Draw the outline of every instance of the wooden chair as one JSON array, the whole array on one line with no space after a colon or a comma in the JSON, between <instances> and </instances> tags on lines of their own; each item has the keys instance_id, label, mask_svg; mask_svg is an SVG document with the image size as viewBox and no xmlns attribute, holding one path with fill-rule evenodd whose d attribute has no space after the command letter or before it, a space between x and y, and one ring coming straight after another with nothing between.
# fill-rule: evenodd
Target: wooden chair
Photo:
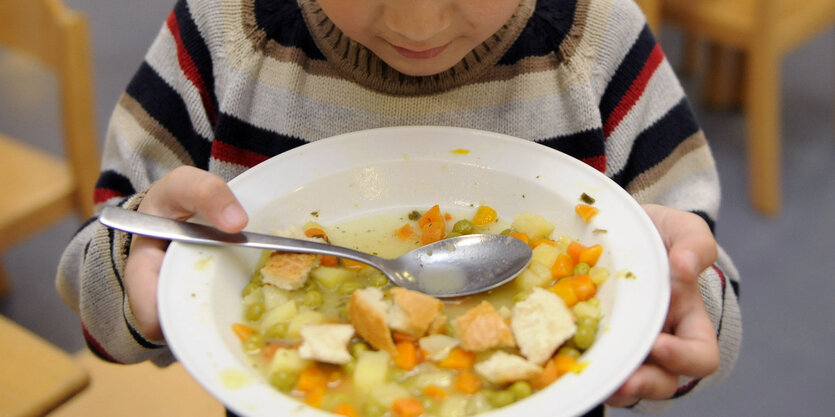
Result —
<instances>
[{"instance_id":1,"label":"wooden chair","mask_svg":"<svg viewBox=\"0 0 835 417\"><path fill-rule=\"evenodd\" d=\"M88 385L90 375L73 357L30 331L1 315L0 317L0 363L0 416L18 417L41 416L73 397Z\"/></svg>"},{"instance_id":2,"label":"wooden chair","mask_svg":"<svg viewBox=\"0 0 835 417\"><path fill-rule=\"evenodd\" d=\"M99 153L95 130L93 96L91 48L88 24L84 16L66 8L60 0L1 0L0 5L0 48L27 55L55 74L60 88L60 106L62 114L63 149L66 157L56 156L0 133L0 243L0 255L8 247L74 213L86 219L93 213L93 192L99 169ZM0 295L8 291L9 283L0 263Z\"/></svg>"},{"instance_id":3,"label":"wooden chair","mask_svg":"<svg viewBox=\"0 0 835 417\"><path fill-rule=\"evenodd\" d=\"M635 0L636 4L640 7L646 17L648 24L654 33L658 36L661 23L661 0Z\"/></svg>"},{"instance_id":4,"label":"wooden chair","mask_svg":"<svg viewBox=\"0 0 835 417\"><path fill-rule=\"evenodd\" d=\"M706 39L710 45L711 68L707 85L708 100L715 105L738 98L744 109L746 120L746 141L748 164L749 195L752 205L764 214L773 215L779 212L781 203L780 160L780 68L782 57L788 52L835 24L835 0L662 0L662 23L682 28L689 40L685 55L685 67L693 68L693 38ZM723 59L727 58L726 49L737 50L742 62L740 82L724 82L718 77L725 76ZM731 91L734 85L741 89L737 92Z\"/></svg>"}]
</instances>

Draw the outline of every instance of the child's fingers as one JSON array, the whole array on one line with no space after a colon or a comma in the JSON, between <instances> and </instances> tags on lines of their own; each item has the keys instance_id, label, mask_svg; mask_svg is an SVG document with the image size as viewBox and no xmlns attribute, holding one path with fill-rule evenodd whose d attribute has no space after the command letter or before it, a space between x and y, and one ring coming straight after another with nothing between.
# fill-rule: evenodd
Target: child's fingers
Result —
<instances>
[{"instance_id":1,"label":"child's fingers","mask_svg":"<svg viewBox=\"0 0 835 417\"><path fill-rule=\"evenodd\" d=\"M700 217L692 213L656 205L647 204L643 206L655 225L661 236L669 253L671 272L674 279L691 282L695 280L699 273L714 263L717 256L717 245L713 235L705 221Z\"/></svg>"},{"instance_id":2,"label":"child's fingers","mask_svg":"<svg viewBox=\"0 0 835 417\"><path fill-rule=\"evenodd\" d=\"M650 360L654 363L673 373L698 378L705 377L715 372L719 364L719 354L715 336L712 332L712 326L702 327L706 332L701 336L688 338L662 333L657 340L650 354Z\"/></svg>"},{"instance_id":3,"label":"child's fingers","mask_svg":"<svg viewBox=\"0 0 835 417\"><path fill-rule=\"evenodd\" d=\"M140 206L140 211L165 217L174 218L183 220L195 214L200 214L214 226L228 232L238 232L246 225L248 219L245 212L225 181L213 174L193 167L184 166L174 170L152 186Z\"/></svg>"},{"instance_id":4,"label":"child's fingers","mask_svg":"<svg viewBox=\"0 0 835 417\"><path fill-rule=\"evenodd\" d=\"M139 332L147 338L155 341L163 339L157 309L157 285L159 272L168 242L138 235L133 235L131 243L130 252L126 262L124 283L131 311L135 319Z\"/></svg>"},{"instance_id":5,"label":"child's fingers","mask_svg":"<svg viewBox=\"0 0 835 417\"><path fill-rule=\"evenodd\" d=\"M651 363L645 363L638 368L627 380L605 403L615 407L625 407L633 404L642 399L657 400L669 399L674 395L677 388L678 376L659 366Z\"/></svg>"}]
</instances>

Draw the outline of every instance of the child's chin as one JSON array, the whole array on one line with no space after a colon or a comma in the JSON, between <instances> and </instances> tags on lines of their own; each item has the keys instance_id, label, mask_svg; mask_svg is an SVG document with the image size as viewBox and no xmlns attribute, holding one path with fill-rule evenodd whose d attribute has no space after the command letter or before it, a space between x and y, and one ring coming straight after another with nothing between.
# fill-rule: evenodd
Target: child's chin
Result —
<instances>
[{"instance_id":1,"label":"child's chin","mask_svg":"<svg viewBox=\"0 0 835 417\"><path fill-rule=\"evenodd\" d=\"M451 62L452 63L438 61L432 62L428 62L434 60L424 60L427 62L420 62L423 60L404 60L398 59L391 62L386 60L387 64L396 70L406 75L419 77L422 76L432 76L446 71L454 66L459 61Z\"/></svg>"}]
</instances>

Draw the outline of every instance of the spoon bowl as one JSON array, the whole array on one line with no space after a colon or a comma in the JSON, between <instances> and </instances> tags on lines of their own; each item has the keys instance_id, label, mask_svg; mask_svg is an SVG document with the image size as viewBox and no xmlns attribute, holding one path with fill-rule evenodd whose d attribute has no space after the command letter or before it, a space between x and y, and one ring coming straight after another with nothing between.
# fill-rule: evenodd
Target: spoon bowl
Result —
<instances>
[{"instance_id":1,"label":"spoon bowl","mask_svg":"<svg viewBox=\"0 0 835 417\"><path fill-rule=\"evenodd\" d=\"M115 207L105 207L99 218L100 222L109 227L131 233L164 239L214 246L230 245L264 249L338 256L361 262L377 268L396 285L421 292L439 298L448 298L469 295L493 289L511 280L523 271L533 256L529 246L520 240L509 236L486 234L465 235L442 240L413 250L398 258L387 259L344 247L311 241L250 232L226 233L212 227L200 224L174 220Z\"/></svg>"}]
</instances>

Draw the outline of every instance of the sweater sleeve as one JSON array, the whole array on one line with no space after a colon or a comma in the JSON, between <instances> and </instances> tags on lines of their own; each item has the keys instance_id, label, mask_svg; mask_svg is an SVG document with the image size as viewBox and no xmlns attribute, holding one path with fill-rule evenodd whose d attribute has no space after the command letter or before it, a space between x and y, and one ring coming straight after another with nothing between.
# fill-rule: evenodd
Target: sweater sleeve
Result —
<instances>
[{"instance_id":1,"label":"sweater sleeve","mask_svg":"<svg viewBox=\"0 0 835 417\"><path fill-rule=\"evenodd\" d=\"M203 39L187 2L182 0L175 6L113 112L105 139L101 170L94 196L97 209L109 204L136 210L150 185L178 166L189 165L207 169L211 143L212 120L216 105L211 83L211 63ZM124 269L130 246L130 235L104 227L94 216L79 230L65 249L59 264L55 286L63 300L80 315L83 333L89 348L102 359L122 363L133 363L153 359L164 362L170 360L170 353L164 342L151 340L139 331L125 292Z\"/></svg>"},{"instance_id":2,"label":"sweater sleeve","mask_svg":"<svg viewBox=\"0 0 835 417\"><path fill-rule=\"evenodd\" d=\"M599 55L594 72L604 135L606 142L606 173L623 187L640 203L654 203L695 213L704 219L714 232L720 197L719 178L710 149L675 73L654 38L637 6L631 1L614 0L603 42L607 45ZM706 379L681 378L679 388L673 399L666 401L641 401L633 408L638 411L657 412L670 406L674 399L708 385L717 383L726 378L732 369L739 353L742 333L740 312L737 299L739 275L730 258L720 247L718 261L699 276L699 287L716 332L720 349L720 369Z\"/></svg>"}]
</instances>

